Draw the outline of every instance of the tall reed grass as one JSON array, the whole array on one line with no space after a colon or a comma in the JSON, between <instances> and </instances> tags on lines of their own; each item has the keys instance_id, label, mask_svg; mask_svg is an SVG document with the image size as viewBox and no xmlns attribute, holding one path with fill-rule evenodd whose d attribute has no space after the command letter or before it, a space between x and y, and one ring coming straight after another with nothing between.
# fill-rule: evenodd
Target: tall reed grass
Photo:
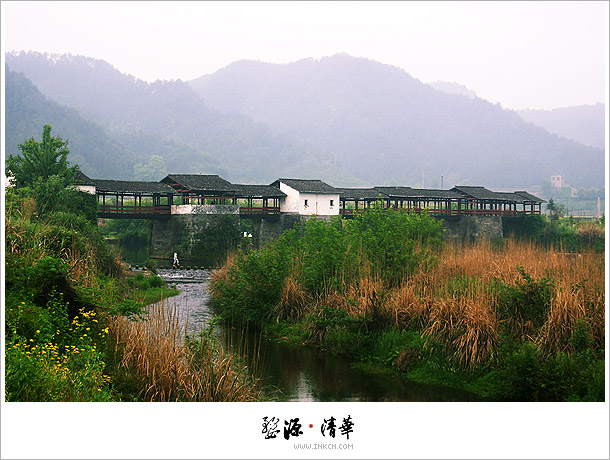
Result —
<instances>
[{"instance_id":1,"label":"tall reed grass","mask_svg":"<svg viewBox=\"0 0 610 460\"><path fill-rule=\"evenodd\" d=\"M306 311L319 311L321 305L334 310L342 310L354 318L376 316L387 325L405 329L418 329L430 347L440 344L459 367L468 368L491 363L497 355L501 332L508 329L522 342L532 342L543 354L552 355L559 352L575 353L574 336L579 328L585 331L590 341L599 349L603 349L605 337L605 309L604 254L589 253L566 255L525 242L507 239L500 247L484 240L465 246L447 245L439 252L435 267L421 267L397 285L384 282L381 278L366 270L358 277L346 280L341 290L328 289L313 298L298 282L293 272L288 277L276 310L278 318L295 321L303 318ZM543 314L541 326L533 324L530 317L500 315L500 292L506 287L518 287L524 282L521 270L535 280L550 278L553 287L549 307ZM214 276L221 277L224 272L219 270Z\"/></svg>"},{"instance_id":2,"label":"tall reed grass","mask_svg":"<svg viewBox=\"0 0 610 460\"><path fill-rule=\"evenodd\" d=\"M384 307L387 317L392 318L397 326L404 327L415 324L422 328L423 336L443 343L461 366L469 367L490 362L496 353L502 323L517 318L501 319L498 313L498 295L502 285L517 286L522 280L517 267L521 267L535 279L547 277L553 280L553 290L549 309L545 312L543 326L535 330L525 319L516 327L531 334L520 338L533 342L543 353L574 352L573 337L577 327L585 328L590 340L602 349L605 338L605 310L604 255L589 253L564 257L552 250L543 249L528 243L507 240L501 248L495 248L490 242L482 241L463 247L446 246L440 255L438 265L432 270L422 270L405 279L402 285L388 293Z\"/></svg>"},{"instance_id":3,"label":"tall reed grass","mask_svg":"<svg viewBox=\"0 0 610 460\"><path fill-rule=\"evenodd\" d=\"M211 336L202 334L198 339L186 339L187 324L180 317L176 308L164 300L147 307L147 321L132 321L124 317L115 317L112 322L111 335L115 341L115 353L122 357L121 364L143 377L146 383L140 398L149 401L196 401L200 402L251 401L259 400L261 395L258 387L257 380L229 349L221 347Z\"/></svg>"}]
</instances>

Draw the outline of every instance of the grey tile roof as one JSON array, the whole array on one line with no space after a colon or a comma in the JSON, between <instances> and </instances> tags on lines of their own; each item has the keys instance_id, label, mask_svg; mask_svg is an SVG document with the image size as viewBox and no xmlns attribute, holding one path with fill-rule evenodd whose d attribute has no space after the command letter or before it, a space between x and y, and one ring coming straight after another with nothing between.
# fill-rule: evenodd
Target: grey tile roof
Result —
<instances>
[{"instance_id":1,"label":"grey tile roof","mask_svg":"<svg viewBox=\"0 0 610 460\"><path fill-rule=\"evenodd\" d=\"M514 193L517 195L521 196L526 201L530 201L536 203L546 203L547 201L537 197L525 191L515 191Z\"/></svg>"},{"instance_id":2,"label":"grey tile roof","mask_svg":"<svg viewBox=\"0 0 610 460\"><path fill-rule=\"evenodd\" d=\"M497 195L506 199L506 200L513 201L519 203L523 203L524 200L523 197L513 192L493 192Z\"/></svg>"},{"instance_id":3,"label":"grey tile roof","mask_svg":"<svg viewBox=\"0 0 610 460\"><path fill-rule=\"evenodd\" d=\"M338 193L337 189L317 179L288 179L280 178L270 185L279 188L279 183L281 182L302 193L313 193L334 194Z\"/></svg>"},{"instance_id":4,"label":"grey tile roof","mask_svg":"<svg viewBox=\"0 0 610 460\"><path fill-rule=\"evenodd\" d=\"M489 190L484 187L480 186L455 186L450 190L456 191L464 195L480 200L513 201L500 193Z\"/></svg>"},{"instance_id":5,"label":"grey tile roof","mask_svg":"<svg viewBox=\"0 0 610 460\"><path fill-rule=\"evenodd\" d=\"M232 184L236 191L236 197L241 198L279 198L284 197L287 195L278 188L268 185L254 185Z\"/></svg>"},{"instance_id":6,"label":"grey tile roof","mask_svg":"<svg viewBox=\"0 0 610 460\"><path fill-rule=\"evenodd\" d=\"M80 171L79 171L75 179L75 184L80 185L94 185L93 180Z\"/></svg>"},{"instance_id":7,"label":"grey tile roof","mask_svg":"<svg viewBox=\"0 0 610 460\"><path fill-rule=\"evenodd\" d=\"M376 186L375 189L376 190L391 198L406 198L411 196L411 187L401 186Z\"/></svg>"},{"instance_id":8,"label":"grey tile roof","mask_svg":"<svg viewBox=\"0 0 610 460\"><path fill-rule=\"evenodd\" d=\"M396 186L394 187L375 187L375 189L393 199L401 199L405 200L416 199L460 199L464 196L453 190L435 189L417 189L409 187Z\"/></svg>"},{"instance_id":9,"label":"grey tile roof","mask_svg":"<svg viewBox=\"0 0 610 460\"><path fill-rule=\"evenodd\" d=\"M412 188L407 192L410 194L409 197L416 198L422 198L445 199L459 199L464 197L457 192L452 190L436 189L416 189Z\"/></svg>"},{"instance_id":10,"label":"grey tile roof","mask_svg":"<svg viewBox=\"0 0 610 460\"><path fill-rule=\"evenodd\" d=\"M336 188L339 194L341 199L350 201L357 200L376 200L381 195L382 199L386 197L381 192L374 188Z\"/></svg>"},{"instance_id":11,"label":"grey tile roof","mask_svg":"<svg viewBox=\"0 0 610 460\"><path fill-rule=\"evenodd\" d=\"M127 193L150 194L157 193L170 194L177 193L170 186L161 182L129 181L91 179L98 192L112 192Z\"/></svg>"},{"instance_id":12,"label":"grey tile roof","mask_svg":"<svg viewBox=\"0 0 610 460\"><path fill-rule=\"evenodd\" d=\"M235 192L235 187L229 182L217 175L185 174L170 174L161 181L173 187L175 183L177 188L183 187L190 190L197 191L222 192Z\"/></svg>"}]
</instances>

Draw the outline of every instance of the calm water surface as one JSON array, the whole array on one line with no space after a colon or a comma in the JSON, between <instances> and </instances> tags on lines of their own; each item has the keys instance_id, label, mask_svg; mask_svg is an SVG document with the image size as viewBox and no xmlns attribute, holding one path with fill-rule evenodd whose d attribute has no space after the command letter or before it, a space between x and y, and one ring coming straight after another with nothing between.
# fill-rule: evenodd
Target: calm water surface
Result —
<instances>
[{"instance_id":1,"label":"calm water surface","mask_svg":"<svg viewBox=\"0 0 610 460\"><path fill-rule=\"evenodd\" d=\"M261 378L269 394L280 400L289 401L477 401L476 396L459 390L407 382L395 375L367 372L356 367L347 359L306 346L288 344L267 339L252 331L242 331L224 327L216 329L215 333L229 341ZM171 306L175 306L180 312L190 334L196 334L208 328L215 314L209 306L208 286L211 270L180 270L162 269L157 272L169 285L174 285L181 290L180 294L167 300Z\"/></svg>"}]
</instances>

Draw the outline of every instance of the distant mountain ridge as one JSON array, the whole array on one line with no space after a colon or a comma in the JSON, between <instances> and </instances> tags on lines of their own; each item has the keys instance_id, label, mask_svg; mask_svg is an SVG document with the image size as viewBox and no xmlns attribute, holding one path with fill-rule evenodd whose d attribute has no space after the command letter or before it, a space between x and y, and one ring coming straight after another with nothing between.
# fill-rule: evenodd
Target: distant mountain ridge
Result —
<instances>
[{"instance_id":1,"label":"distant mountain ridge","mask_svg":"<svg viewBox=\"0 0 610 460\"><path fill-rule=\"evenodd\" d=\"M396 183L415 185L421 182L422 171L428 179L427 185L437 185L442 174L446 184L469 182L496 187L527 186L541 183L554 174L562 174L573 184L601 185L604 181L604 152L561 138L526 122L514 112L479 98L472 99L439 91L414 78L402 69L366 59L337 55L317 60L307 59L288 64L270 64L252 61L238 61L214 73L189 81L192 86L212 108L229 113L242 113L270 126L284 135L306 141L332 154L331 161L373 184Z\"/></svg>"},{"instance_id":2,"label":"distant mountain ridge","mask_svg":"<svg viewBox=\"0 0 610 460\"><path fill-rule=\"evenodd\" d=\"M326 161L318 149L293 141L275 133L271 129L240 114L223 114L209 108L200 97L187 83L180 81L160 81L148 83L123 74L106 62L80 56L63 55L59 56L30 52L6 55L6 63L12 69L23 73L48 97L77 110L83 117L104 127L109 136L119 139L137 154L138 161L147 162L152 154L164 157L168 171L184 173L209 173L220 174L232 181L251 182L270 182L281 175L309 174L342 184L364 182L335 167Z\"/></svg>"},{"instance_id":3,"label":"distant mountain ridge","mask_svg":"<svg viewBox=\"0 0 610 460\"><path fill-rule=\"evenodd\" d=\"M546 110L520 110L516 112L526 121L545 128L548 132L553 133L595 148L605 149L605 105L601 103L591 105L584 105Z\"/></svg>"},{"instance_id":4,"label":"distant mountain ridge","mask_svg":"<svg viewBox=\"0 0 610 460\"><path fill-rule=\"evenodd\" d=\"M81 165L82 170L93 177L104 177L111 174L118 179L128 179L136 161L136 155L123 145L110 138L99 125L85 119L75 110L48 99L21 73L12 72L6 67L5 74L5 116L5 149L7 154L21 154L17 145L31 138L40 140L44 124L52 124L52 136L59 137L69 142L70 155L69 162Z\"/></svg>"},{"instance_id":5,"label":"distant mountain ridge","mask_svg":"<svg viewBox=\"0 0 610 460\"><path fill-rule=\"evenodd\" d=\"M439 81L435 81L427 84L436 89L447 93L466 96L473 99L477 96L476 92L472 91L464 85L459 84L455 82Z\"/></svg>"},{"instance_id":6,"label":"distant mountain ridge","mask_svg":"<svg viewBox=\"0 0 610 460\"><path fill-rule=\"evenodd\" d=\"M126 158L133 154L133 162L146 163L152 155L163 156L168 171L179 173L218 173L232 182L267 183L280 177L313 178L324 180L336 186L392 185L396 184L417 186L424 173L426 187L439 187L442 175L446 186L471 183L494 187L524 187L540 184L554 174L563 174L572 185L595 186L604 182L604 152L561 138L526 122L518 115L481 99L447 94L417 80L401 69L365 59L339 55L318 60L308 59L281 65L249 61L238 61L215 73L188 82L170 81L147 83L122 74L108 63L80 56L53 56L33 52L5 55L9 69L23 73L48 99L67 106L101 129L106 136L122 146ZM7 105L7 124L20 117L16 107ZM15 124L15 137L20 138L19 125Z\"/></svg>"}]
</instances>

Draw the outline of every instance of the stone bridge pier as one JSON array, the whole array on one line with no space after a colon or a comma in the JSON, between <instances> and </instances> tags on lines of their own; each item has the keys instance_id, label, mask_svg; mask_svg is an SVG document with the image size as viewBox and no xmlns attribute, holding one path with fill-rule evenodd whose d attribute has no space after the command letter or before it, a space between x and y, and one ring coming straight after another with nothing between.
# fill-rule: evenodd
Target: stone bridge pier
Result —
<instances>
[{"instance_id":1,"label":"stone bridge pier","mask_svg":"<svg viewBox=\"0 0 610 460\"><path fill-rule=\"evenodd\" d=\"M164 219L153 219L150 244L150 259L156 262L159 267L171 266L174 252L178 253L181 266L206 266L213 267L219 265L226 259L227 253L237 246L240 242L239 205L177 205L172 207L172 214Z\"/></svg>"},{"instance_id":2,"label":"stone bridge pier","mask_svg":"<svg viewBox=\"0 0 610 460\"><path fill-rule=\"evenodd\" d=\"M472 242L479 239L488 239L494 241L503 239L503 218L500 216L483 216L461 215L462 216L435 217L442 220L444 233L443 237L446 241L461 242Z\"/></svg>"}]
</instances>

